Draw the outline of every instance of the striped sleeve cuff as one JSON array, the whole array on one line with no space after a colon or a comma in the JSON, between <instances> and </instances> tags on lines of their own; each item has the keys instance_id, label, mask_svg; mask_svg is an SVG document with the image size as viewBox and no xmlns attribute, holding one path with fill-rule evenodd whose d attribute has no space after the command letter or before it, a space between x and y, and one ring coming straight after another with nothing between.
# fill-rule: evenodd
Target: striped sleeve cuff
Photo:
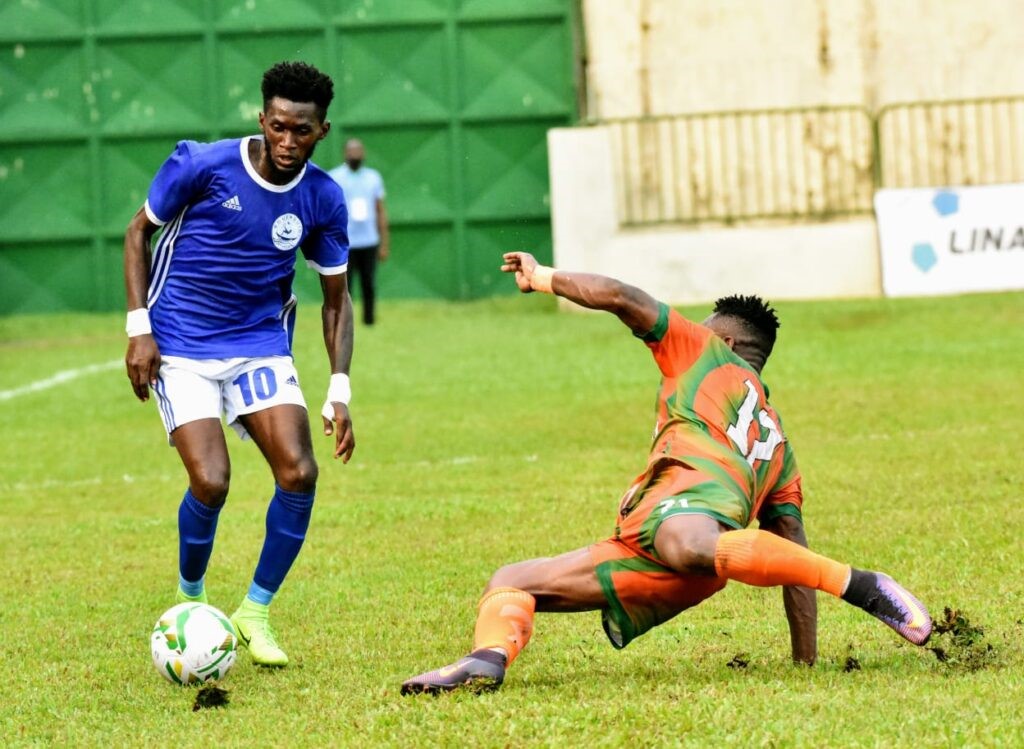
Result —
<instances>
[{"instance_id":1,"label":"striped sleeve cuff","mask_svg":"<svg viewBox=\"0 0 1024 749\"><path fill-rule=\"evenodd\" d=\"M167 222L163 220L156 216L152 209L148 200L144 203L144 209L148 219L150 220L150 222L158 226L164 226Z\"/></svg>"},{"instance_id":2,"label":"striped sleeve cuff","mask_svg":"<svg viewBox=\"0 0 1024 749\"><path fill-rule=\"evenodd\" d=\"M657 320L653 328L645 334L634 333L635 336L642 339L645 343L655 343L660 342L667 332L669 325L669 315L670 309L668 305L659 301L659 312Z\"/></svg>"},{"instance_id":3,"label":"striped sleeve cuff","mask_svg":"<svg viewBox=\"0 0 1024 749\"><path fill-rule=\"evenodd\" d=\"M321 275L328 276L335 275L339 275L347 271L347 262L339 266L324 267L313 261L307 259L307 265L316 271Z\"/></svg>"},{"instance_id":4,"label":"striped sleeve cuff","mask_svg":"<svg viewBox=\"0 0 1024 749\"><path fill-rule=\"evenodd\" d=\"M784 504L770 505L762 509L760 516L758 519L760 523L768 523L782 516L790 516L802 521L802 513L800 508L794 504L790 503L782 503Z\"/></svg>"}]
</instances>

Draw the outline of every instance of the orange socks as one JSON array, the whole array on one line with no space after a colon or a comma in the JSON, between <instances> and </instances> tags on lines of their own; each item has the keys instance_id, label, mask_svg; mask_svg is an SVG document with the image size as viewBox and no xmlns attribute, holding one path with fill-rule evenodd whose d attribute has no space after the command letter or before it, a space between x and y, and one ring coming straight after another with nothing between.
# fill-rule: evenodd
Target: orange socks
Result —
<instances>
[{"instance_id":1,"label":"orange socks","mask_svg":"<svg viewBox=\"0 0 1024 749\"><path fill-rule=\"evenodd\" d=\"M517 588L504 587L493 589L485 594L478 606L478 616L475 627L474 640L474 650L486 648L503 648L508 654L506 666L510 665L528 642L532 633L535 607L535 600L533 596Z\"/></svg>"},{"instance_id":2,"label":"orange socks","mask_svg":"<svg viewBox=\"0 0 1024 749\"><path fill-rule=\"evenodd\" d=\"M715 568L718 576L761 587L799 585L827 592L837 597L841 596L850 577L851 567L814 553L801 546L766 531L748 529L721 533L715 551Z\"/></svg>"}]
</instances>

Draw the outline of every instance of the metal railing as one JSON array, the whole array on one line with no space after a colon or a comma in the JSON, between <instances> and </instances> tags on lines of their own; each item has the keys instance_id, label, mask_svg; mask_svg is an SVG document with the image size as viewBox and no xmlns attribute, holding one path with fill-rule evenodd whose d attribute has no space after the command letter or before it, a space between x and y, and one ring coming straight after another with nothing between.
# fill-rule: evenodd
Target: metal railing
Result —
<instances>
[{"instance_id":1,"label":"metal railing","mask_svg":"<svg viewBox=\"0 0 1024 749\"><path fill-rule=\"evenodd\" d=\"M880 162L880 186L901 187L997 184L1024 180L1024 96L984 99L904 103L884 106L877 115L878 146L877 151Z\"/></svg>"},{"instance_id":2,"label":"metal railing","mask_svg":"<svg viewBox=\"0 0 1024 749\"><path fill-rule=\"evenodd\" d=\"M866 110L858 107L838 107L717 113L602 122L611 132L621 190L621 222L626 225L798 217L825 217L870 211L873 190L872 121Z\"/></svg>"},{"instance_id":3,"label":"metal railing","mask_svg":"<svg viewBox=\"0 0 1024 749\"><path fill-rule=\"evenodd\" d=\"M880 187L914 187L985 184L1024 181L1024 96L943 102L926 102L886 105L875 116L859 105L779 110L742 111L610 120L594 123L610 130L619 188L620 223L625 226L773 219L823 219L872 213L873 192Z\"/></svg>"}]
</instances>

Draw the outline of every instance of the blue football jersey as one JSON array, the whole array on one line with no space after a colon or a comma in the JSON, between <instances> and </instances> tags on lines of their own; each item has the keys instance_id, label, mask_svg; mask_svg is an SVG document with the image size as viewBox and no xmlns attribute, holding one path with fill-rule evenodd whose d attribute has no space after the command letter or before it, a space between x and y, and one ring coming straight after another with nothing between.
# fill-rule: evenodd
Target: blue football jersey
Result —
<instances>
[{"instance_id":1,"label":"blue football jersey","mask_svg":"<svg viewBox=\"0 0 1024 749\"><path fill-rule=\"evenodd\" d=\"M277 186L263 179L249 161L248 150L251 137L208 143L181 141L159 170L150 187L145 207L149 220L164 227L153 252L148 299L153 334L163 354L200 359L290 355L290 329L295 302L292 290L296 252L300 247L308 265L324 276L345 273L348 259L347 210L342 190L326 173L310 161L290 183Z\"/></svg>"}]
</instances>

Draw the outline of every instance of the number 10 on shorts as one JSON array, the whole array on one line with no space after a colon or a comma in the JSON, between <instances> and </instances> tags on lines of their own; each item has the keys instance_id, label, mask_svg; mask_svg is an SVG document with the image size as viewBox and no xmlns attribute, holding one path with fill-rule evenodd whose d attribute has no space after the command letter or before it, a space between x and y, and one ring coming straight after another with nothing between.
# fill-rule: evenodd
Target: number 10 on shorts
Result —
<instances>
[{"instance_id":1,"label":"number 10 on shorts","mask_svg":"<svg viewBox=\"0 0 1024 749\"><path fill-rule=\"evenodd\" d=\"M251 406L257 400L266 400L273 397L276 393L278 388L274 371L268 367L261 367L250 372L244 372L231 383L238 387L245 406Z\"/></svg>"}]
</instances>

